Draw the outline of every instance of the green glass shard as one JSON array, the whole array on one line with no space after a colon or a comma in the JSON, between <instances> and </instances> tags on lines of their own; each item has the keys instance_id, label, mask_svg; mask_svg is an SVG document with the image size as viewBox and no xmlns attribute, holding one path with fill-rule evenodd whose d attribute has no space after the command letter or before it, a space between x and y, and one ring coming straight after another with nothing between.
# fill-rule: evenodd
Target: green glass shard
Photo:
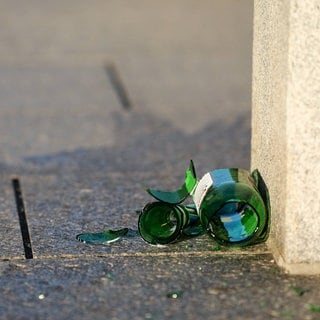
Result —
<instances>
[{"instance_id":1,"label":"green glass shard","mask_svg":"<svg viewBox=\"0 0 320 320\"><path fill-rule=\"evenodd\" d=\"M108 279L112 280L113 278L113 274L111 273L107 273L106 275L105 273L105 278Z\"/></svg>"},{"instance_id":2,"label":"green glass shard","mask_svg":"<svg viewBox=\"0 0 320 320\"><path fill-rule=\"evenodd\" d=\"M171 192L152 189L147 189L147 192L156 199L160 201L172 204L178 204L182 202L191 194L195 187L197 183L197 180L194 165L192 159L188 168L186 171L184 184L183 184L180 189Z\"/></svg>"},{"instance_id":3,"label":"green glass shard","mask_svg":"<svg viewBox=\"0 0 320 320\"><path fill-rule=\"evenodd\" d=\"M255 169L251 174L256 184L258 190L264 202L266 213L266 221L265 226L262 232L260 237L256 243L263 242L268 238L270 229L270 221L271 213L270 198L268 189L258 169Z\"/></svg>"},{"instance_id":4,"label":"green glass shard","mask_svg":"<svg viewBox=\"0 0 320 320\"><path fill-rule=\"evenodd\" d=\"M302 296L306 293L306 289L305 291L304 289L300 287L290 286L290 287L298 296Z\"/></svg>"},{"instance_id":5,"label":"green glass shard","mask_svg":"<svg viewBox=\"0 0 320 320\"><path fill-rule=\"evenodd\" d=\"M167 298L173 299L177 299L181 297L182 297L183 292L179 290L175 291L172 291L167 293Z\"/></svg>"},{"instance_id":6,"label":"green glass shard","mask_svg":"<svg viewBox=\"0 0 320 320\"><path fill-rule=\"evenodd\" d=\"M124 229L116 230L107 230L103 232L95 233L87 233L79 234L75 237L81 242L82 242L90 244L109 244L111 243L119 240L128 233L129 229L127 228L122 228Z\"/></svg>"},{"instance_id":7,"label":"green glass shard","mask_svg":"<svg viewBox=\"0 0 320 320\"><path fill-rule=\"evenodd\" d=\"M309 310L315 312L320 313L320 305L309 305L307 306Z\"/></svg>"}]
</instances>

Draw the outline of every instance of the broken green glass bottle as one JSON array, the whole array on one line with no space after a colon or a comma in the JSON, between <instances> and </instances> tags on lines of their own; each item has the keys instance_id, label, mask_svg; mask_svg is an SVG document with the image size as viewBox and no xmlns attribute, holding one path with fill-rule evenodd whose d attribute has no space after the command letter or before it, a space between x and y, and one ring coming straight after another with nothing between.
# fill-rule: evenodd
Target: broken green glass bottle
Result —
<instances>
[{"instance_id":1,"label":"broken green glass bottle","mask_svg":"<svg viewBox=\"0 0 320 320\"><path fill-rule=\"evenodd\" d=\"M195 206L189 206L175 205L163 202L153 202L146 205L140 213L138 225L139 232L142 238L149 243L154 245L161 244L163 245L175 242L201 234L203 231Z\"/></svg>"},{"instance_id":2,"label":"broken green glass bottle","mask_svg":"<svg viewBox=\"0 0 320 320\"><path fill-rule=\"evenodd\" d=\"M266 240L269 232L270 216L270 208L268 190L258 170L253 171L251 175L247 170L235 168L218 169L207 173L198 181L196 177L194 166L192 160L186 172L185 182L179 190L171 192L166 192L158 190L148 189L148 192L158 200L173 205L174 203L173 199L179 204L190 195L194 202L202 226L220 245L243 246L260 243Z\"/></svg>"}]
</instances>

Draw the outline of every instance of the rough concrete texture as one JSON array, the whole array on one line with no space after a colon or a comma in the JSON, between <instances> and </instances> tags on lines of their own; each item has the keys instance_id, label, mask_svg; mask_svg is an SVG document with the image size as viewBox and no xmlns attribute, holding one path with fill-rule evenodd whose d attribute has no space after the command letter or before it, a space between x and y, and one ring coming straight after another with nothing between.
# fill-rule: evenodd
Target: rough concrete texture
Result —
<instances>
[{"instance_id":1,"label":"rough concrete texture","mask_svg":"<svg viewBox=\"0 0 320 320\"><path fill-rule=\"evenodd\" d=\"M190 159L194 160L199 178L210 169L229 166L249 168L250 158L250 82L252 19L252 3L248 1L200 1L192 0L148 1L141 0L119 1L96 1L69 0L49 2L35 0L25 3L1 0L0 21L0 60L0 119L1 222L1 231L9 230L8 237L1 233L0 276L0 318L9 319L199 319L262 319L269 318L316 319L319 302L319 277L293 277L285 274L276 266L270 253L264 244L243 249L220 248L207 235L163 247L149 246L137 234L137 215L134 211L153 199L144 191L147 186L171 190L180 186ZM34 259L24 259L10 178L14 174L20 178L30 230ZM115 228L130 227L130 237L106 246L90 246L76 241L75 235L82 232L98 232L108 228ZM116 67L132 105L131 109L124 109L106 67L111 63ZM178 298L166 297L176 291Z\"/></svg>"},{"instance_id":2,"label":"rough concrete texture","mask_svg":"<svg viewBox=\"0 0 320 320\"><path fill-rule=\"evenodd\" d=\"M273 212L271 234L269 243L280 264L292 273L320 273L320 214L319 188L320 160L319 153L320 143L319 134L320 130L319 113L320 65L319 53L320 47L320 9L317 1L274 1L255 1L253 72L252 168L259 168L265 178L270 190L272 211Z\"/></svg>"},{"instance_id":3,"label":"rough concrete texture","mask_svg":"<svg viewBox=\"0 0 320 320\"><path fill-rule=\"evenodd\" d=\"M64 259L57 262L50 259L0 263L1 280L0 278L1 294L7 298L0 302L2 313L9 319L107 319L260 319L317 319L318 313L313 311L319 300L318 285L318 278L297 276L291 277L280 272L269 254L259 255L221 255L213 253L199 256L193 254L175 255L161 255L123 256L111 255L107 258Z\"/></svg>"}]
</instances>

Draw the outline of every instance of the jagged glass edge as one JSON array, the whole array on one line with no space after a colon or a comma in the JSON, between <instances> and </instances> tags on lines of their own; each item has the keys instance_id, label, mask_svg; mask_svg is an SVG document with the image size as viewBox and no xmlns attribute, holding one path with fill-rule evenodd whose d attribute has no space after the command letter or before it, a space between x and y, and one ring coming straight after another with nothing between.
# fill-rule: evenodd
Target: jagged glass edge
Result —
<instances>
[{"instance_id":1,"label":"jagged glass edge","mask_svg":"<svg viewBox=\"0 0 320 320\"><path fill-rule=\"evenodd\" d=\"M111 243L119 240L127 234L129 230L128 228L121 228L123 229L116 230L112 230L108 229L103 232L93 233L82 233L77 235L76 238L78 241L89 244L109 244Z\"/></svg>"},{"instance_id":2,"label":"jagged glass edge","mask_svg":"<svg viewBox=\"0 0 320 320\"><path fill-rule=\"evenodd\" d=\"M251 175L255 182L258 190L264 202L266 210L266 223L264 228L260 236L255 243L259 243L264 242L266 241L269 235L270 229L271 213L271 209L269 192L264 180L261 175L258 169L255 169L251 174Z\"/></svg>"},{"instance_id":3,"label":"jagged glass edge","mask_svg":"<svg viewBox=\"0 0 320 320\"><path fill-rule=\"evenodd\" d=\"M198 180L197 182L196 174L194 166L192 159L188 168L186 171L185 176L185 180L183 184L180 189L171 192L153 189L148 188L147 191L149 194L159 201L171 204L179 204L183 202L192 192L197 184Z\"/></svg>"}]
</instances>

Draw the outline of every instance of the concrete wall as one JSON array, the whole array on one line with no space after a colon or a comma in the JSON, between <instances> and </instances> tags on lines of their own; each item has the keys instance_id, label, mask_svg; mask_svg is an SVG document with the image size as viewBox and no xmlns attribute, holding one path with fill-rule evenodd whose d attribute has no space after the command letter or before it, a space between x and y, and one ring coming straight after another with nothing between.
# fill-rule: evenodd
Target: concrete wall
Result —
<instances>
[{"instance_id":1,"label":"concrete wall","mask_svg":"<svg viewBox=\"0 0 320 320\"><path fill-rule=\"evenodd\" d=\"M255 0L254 20L252 119L252 169L258 168L265 179L270 192L272 212L271 232L268 243L275 256L278 263L291 273L320 273L320 2L316 0Z\"/></svg>"}]
</instances>

